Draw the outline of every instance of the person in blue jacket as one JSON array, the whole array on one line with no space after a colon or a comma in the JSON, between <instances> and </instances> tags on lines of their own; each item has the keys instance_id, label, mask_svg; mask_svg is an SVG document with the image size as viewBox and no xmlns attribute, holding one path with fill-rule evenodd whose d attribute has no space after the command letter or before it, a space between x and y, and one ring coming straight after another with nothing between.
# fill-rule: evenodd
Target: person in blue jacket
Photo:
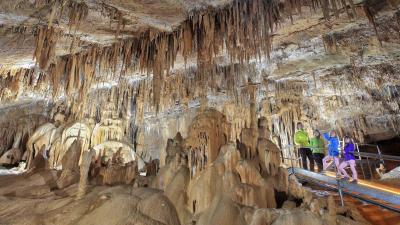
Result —
<instances>
[{"instance_id":1,"label":"person in blue jacket","mask_svg":"<svg viewBox=\"0 0 400 225\"><path fill-rule=\"evenodd\" d=\"M345 169L349 165L352 172L352 181L353 183L357 183L357 175L355 159L354 153L355 149L354 143L352 141L350 137L346 136L344 140L345 141L344 154L345 161L340 164L339 167L339 171L341 175L344 175L344 179L348 180L350 178L348 174Z\"/></svg>"},{"instance_id":2,"label":"person in blue jacket","mask_svg":"<svg viewBox=\"0 0 400 225\"><path fill-rule=\"evenodd\" d=\"M324 133L323 135L324 139L328 142L328 155L323 158L323 168L324 172L327 168L328 166L328 161L333 160L335 160L334 161L336 168L339 168L339 140L334 130L333 130L328 134L329 133Z\"/></svg>"}]
</instances>

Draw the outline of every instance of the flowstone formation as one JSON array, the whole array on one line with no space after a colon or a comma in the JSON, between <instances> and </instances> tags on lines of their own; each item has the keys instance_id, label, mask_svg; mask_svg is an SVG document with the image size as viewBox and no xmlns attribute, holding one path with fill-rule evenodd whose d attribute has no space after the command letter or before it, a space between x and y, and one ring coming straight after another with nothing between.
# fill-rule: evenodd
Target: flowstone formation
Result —
<instances>
[{"instance_id":1,"label":"flowstone formation","mask_svg":"<svg viewBox=\"0 0 400 225\"><path fill-rule=\"evenodd\" d=\"M259 133L254 150L255 154L251 156L238 148L236 144L228 141L229 131L226 127L226 119L219 111L209 110L196 117L189 129L189 137L182 139L179 133L175 138L170 140L167 150L168 159L165 167L161 168L159 173L152 182L152 187L163 190L165 194L176 207L181 224L250 224L255 225L260 224L343 224L347 223L364 224L365 220L355 211L350 213L356 214L352 219L337 215L335 203L325 197L319 197L301 186L293 176L289 176L286 168L281 165L280 151L273 143L266 138L268 131L265 118L261 118L253 129L255 134ZM246 138L239 141L242 147L246 141ZM222 118L219 123L215 123L215 118ZM340 208L342 212L349 209ZM242 133L247 131L243 128Z\"/></svg>"},{"instance_id":2,"label":"flowstone formation","mask_svg":"<svg viewBox=\"0 0 400 225\"><path fill-rule=\"evenodd\" d=\"M62 161L63 169L61 173L54 170L39 168L17 177L0 178L2 202L0 209L2 222L9 224L103 224L126 224L167 225L194 224L200 225L215 224L223 225L234 224L242 225L287 224L368 224L354 207L338 207L332 197L321 196L309 189L301 186L294 176L289 176L287 168L282 165L279 148L265 137L269 132L264 118L260 118L252 130L258 134L254 150L255 154L251 156L245 151L240 150L235 143L229 142L230 124L222 113L213 109L205 109L193 121L189 129L189 135L185 138L178 134L168 141L166 164L153 174L149 171L146 177L140 177L137 173L137 162L123 164L122 148L110 160L98 162L95 150L81 152L85 145L83 139L74 139ZM245 139L238 140L242 146L246 146Z\"/></svg>"}]
</instances>

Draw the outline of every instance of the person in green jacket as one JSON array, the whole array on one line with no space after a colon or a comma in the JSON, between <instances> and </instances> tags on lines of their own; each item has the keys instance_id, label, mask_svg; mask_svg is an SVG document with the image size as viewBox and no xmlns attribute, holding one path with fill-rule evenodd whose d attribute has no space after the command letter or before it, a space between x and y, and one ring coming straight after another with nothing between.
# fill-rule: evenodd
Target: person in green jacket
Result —
<instances>
[{"instance_id":1,"label":"person in green jacket","mask_svg":"<svg viewBox=\"0 0 400 225\"><path fill-rule=\"evenodd\" d=\"M325 153L324 142L322 138L321 137L321 132L320 134L319 130L315 130L314 133L314 137L310 139L310 147L312 151L314 160L316 165L317 165L318 171L319 172L321 172L323 169L323 158L325 157Z\"/></svg>"},{"instance_id":2,"label":"person in green jacket","mask_svg":"<svg viewBox=\"0 0 400 225\"><path fill-rule=\"evenodd\" d=\"M314 161L312 152L310 148L309 147L309 138L307 132L305 132L303 128L304 128L302 123L298 121L297 126L297 130L294 136L294 141L298 150L298 152L301 158L302 165L304 169L308 170L307 158L308 158L310 166L309 170L314 170Z\"/></svg>"}]
</instances>

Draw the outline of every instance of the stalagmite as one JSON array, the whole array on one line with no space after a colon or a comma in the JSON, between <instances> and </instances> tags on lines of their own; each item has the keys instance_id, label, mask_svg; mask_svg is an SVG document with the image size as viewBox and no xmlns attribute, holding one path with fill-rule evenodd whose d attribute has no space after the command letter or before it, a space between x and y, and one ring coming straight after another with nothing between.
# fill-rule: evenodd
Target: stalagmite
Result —
<instances>
[{"instance_id":1,"label":"stalagmite","mask_svg":"<svg viewBox=\"0 0 400 225\"><path fill-rule=\"evenodd\" d=\"M63 170L61 174L59 179L57 181L57 186L61 189L73 184L79 181L82 176L82 172L80 175L79 159L82 151L82 144L83 144L81 140L75 140L69 148L66 153L62 160L62 164Z\"/></svg>"},{"instance_id":2,"label":"stalagmite","mask_svg":"<svg viewBox=\"0 0 400 225\"><path fill-rule=\"evenodd\" d=\"M79 167L79 184L78 188L77 199L82 199L85 194L86 194L87 188L89 171L90 165L94 156L94 151L84 151L81 157L81 161Z\"/></svg>"}]
</instances>

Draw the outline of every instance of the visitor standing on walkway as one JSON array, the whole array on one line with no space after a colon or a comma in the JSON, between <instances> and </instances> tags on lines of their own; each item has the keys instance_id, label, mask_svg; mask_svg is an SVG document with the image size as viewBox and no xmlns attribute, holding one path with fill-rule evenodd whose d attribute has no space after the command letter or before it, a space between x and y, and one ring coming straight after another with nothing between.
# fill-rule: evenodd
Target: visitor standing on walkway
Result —
<instances>
[{"instance_id":1,"label":"visitor standing on walkway","mask_svg":"<svg viewBox=\"0 0 400 225\"><path fill-rule=\"evenodd\" d=\"M339 140L335 131L333 130L328 133L324 133L323 136L326 141L328 141L328 154L327 156L323 158L323 170L326 170L328 166L328 161L333 160L337 169L339 168Z\"/></svg>"},{"instance_id":2,"label":"visitor standing on walkway","mask_svg":"<svg viewBox=\"0 0 400 225\"><path fill-rule=\"evenodd\" d=\"M355 148L354 144L351 139L350 137L346 136L345 138L344 157L345 161L342 162L339 167L339 171L341 175L344 175L344 179L350 179L349 175L348 174L345 169L349 165L352 172L352 182L357 183L357 175L355 158L354 154Z\"/></svg>"},{"instance_id":3,"label":"visitor standing on walkway","mask_svg":"<svg viewBox=\"0 0 400 225\"><path fill-rule=\"evenodd\" d=\"M312 151L313 157L318 169L318 172L321 172L323 169L323 159L325 156L325 148L324 141L321 137L319 130L315 130L314 133L314 137L310 139L310 147Z\"/></svg>"},{"instance_id":4,"label":"visitor standing on walkway","mask_svg":"<svg viewBox=\"0 0 400 225\"><path fill-rule=\"evenodd\" d=\"M309 139L308 134L304 130L303 124L299 121L297 124L297 130L294 136L294 141L298 150L298 152L301 158L302 165L304 169L308 169L307 158L308 158L310 166L309 170L313 171L314 169L314 161L312 152L310 148L309 147Z\"/></svg>"}]
</instances>

